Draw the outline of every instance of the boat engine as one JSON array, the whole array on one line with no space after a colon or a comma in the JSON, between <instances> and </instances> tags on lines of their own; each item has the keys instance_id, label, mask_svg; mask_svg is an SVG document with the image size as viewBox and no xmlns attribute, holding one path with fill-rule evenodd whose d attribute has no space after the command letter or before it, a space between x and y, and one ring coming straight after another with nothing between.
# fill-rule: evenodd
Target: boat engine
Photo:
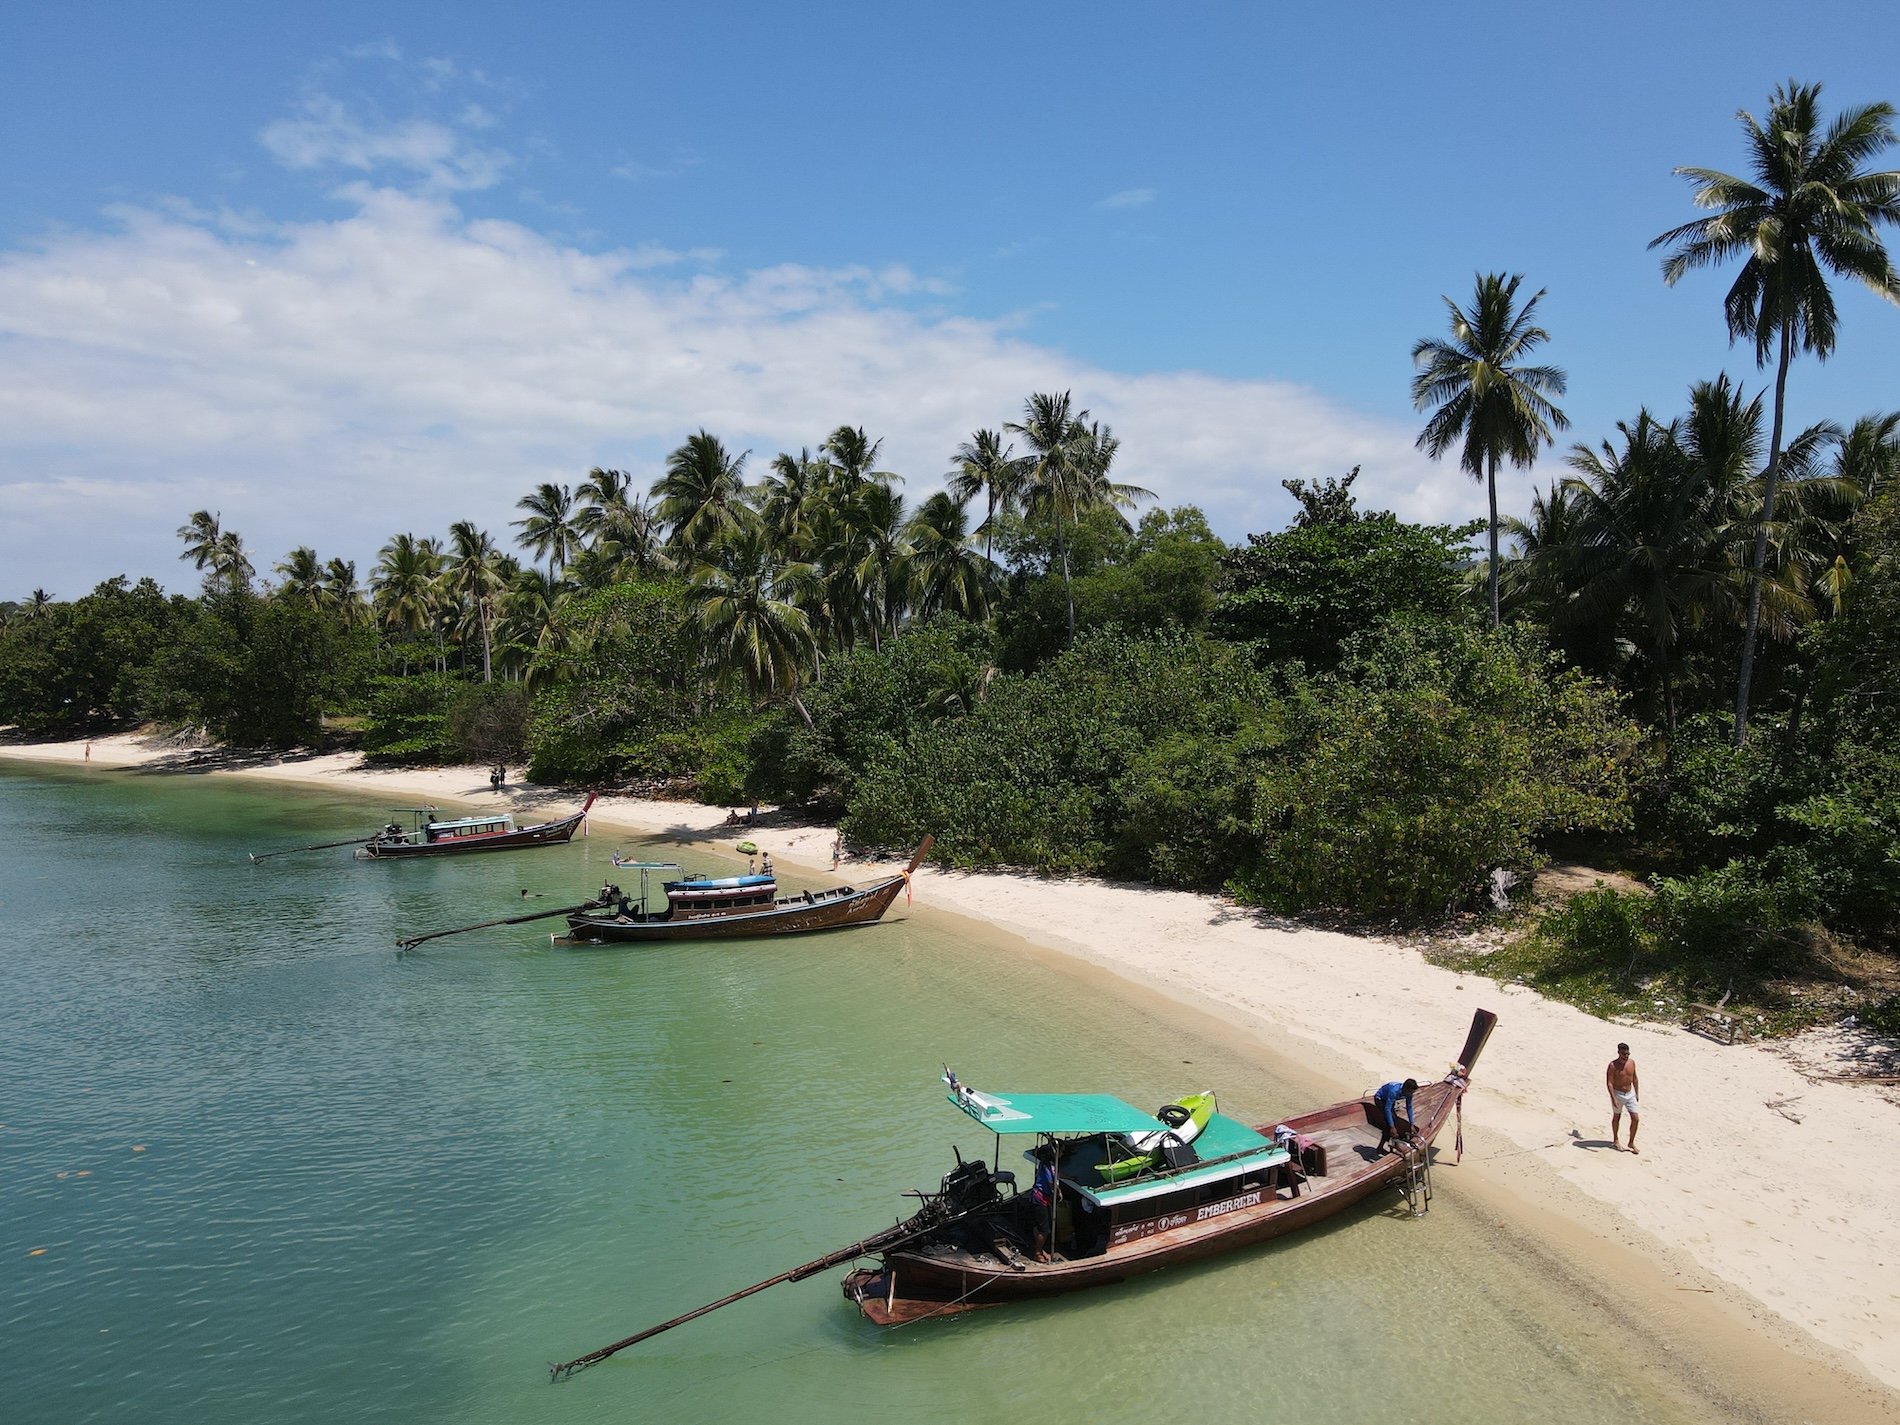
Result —
<instances>
[{"instance_id":1,"label":"boat engine","mask_svg":"<svg viewBox=\"0 0 1900 1425\"><path fill-rule=\"evenodd\" d=\"M939 1201L956 1213L972 1212L996 1202L1000 1197L995 1180L982 1159L961 1162L941 1179Z\"/></svg>"}]
</instances>

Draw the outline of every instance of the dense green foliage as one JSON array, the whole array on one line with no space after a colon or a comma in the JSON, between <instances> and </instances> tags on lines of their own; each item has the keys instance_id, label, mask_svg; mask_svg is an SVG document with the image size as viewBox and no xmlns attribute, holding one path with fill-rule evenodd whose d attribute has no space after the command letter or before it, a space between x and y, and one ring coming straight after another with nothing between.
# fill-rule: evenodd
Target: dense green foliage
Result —
<instances>
[{"instance_id":1,"label":"dense green foliage","mask_svg":"<svg viewBox=\"0 0 1900 1425\"><path fill-rule=\"evenodd\" d=\"M196 617L196 607L189 599L165 596L154 581L146 578L133 587L122 577L101 583L92 593L72 602L33 605L14 613L0 632L0 723L11 723L34 735L79 731L133 717L144 703L144 678L156 651L170 645L178 630Z\"/></svg>"},{"instance_id":2,"label":"dense green foliage","mask_svg":"<svg viewBox=\"0 0 1900 1425\"><path fill-rule=\"evenodd\" d=\"M1212 625L1224 638L1258 644L1261 657L1274 661L1297 660L1316 668L1332 666L1346 640L1397 614L1449 617L1464 603L1463 562L1469 555L1464 540L1470 530L1405 524L1388 513L1361 516L1347 508L1343 517L1316 523L1299 523L1279 534L1249 536L1249 546L1227 555Z\"/></svg>"}]
</instances>

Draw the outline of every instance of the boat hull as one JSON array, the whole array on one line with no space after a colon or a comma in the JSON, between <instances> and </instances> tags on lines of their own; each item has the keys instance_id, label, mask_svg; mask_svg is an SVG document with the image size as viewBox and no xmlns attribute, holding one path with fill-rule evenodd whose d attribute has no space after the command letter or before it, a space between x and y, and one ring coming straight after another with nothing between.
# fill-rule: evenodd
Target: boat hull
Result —
<instances>
[{"instance_id":1,"label":"boat hull","mask_svg":"<svg viewBox=\"0 0 1900 1425\"><path fill-rule=\"evenodd\" d=\"M906 882L900 875L861 890L843 888L839 891L810 893L810 898L787 898L767 909L728 914L700 914L678 919L583 915L569 916L569 944L636 943L790 935L874 923L882 917Z\"/></svg>"},{"instance_id":2,"label":"boat hull","mask_svg":"<svg viewBox=\"0 0 1900 1425\"><path fill-rule=\"evenodd\" d=\"M585 812L557 821L488 836L447 839L435 842L372 842L356 850L355 857L362 860L396 859L524 849L532 847L566 844L585 820Z\"/></svg>"},{"instance_id":3,"label":"boat hull","mask_svg":"<svg viewBox=\"0 0 1900 1425\"><path fill-rule=\"evenodd\" d=\"M1377 1152L1379 1133L1369 1125L1366 1100L1350 1100L1278 1122L1326 1146L1328 1176L1308 1178L1299 1197L1281 1196L1284 1189L1269 1187L1183 1212L1178 1226L1169 1218L1157 1229L1096 1256L1037 1263L1015 1251L977 1254L959 1249L924 1247L887 1252L877 1267L855 1270L843 1279L843 1292L868 1320L888 1327L942 1315L1107 1285L1258 1244L1311 1227L1403 1182L1419 1156L1428 1162L1434 1140L1457 1110L1465 1083L1454 1079L1422 1086L1417 1095L1416 1153ZM1495 1019L1482 1011L1466 1047L1466 1068L1475 1060ZM1271 1138L1276 1123L1256 1130Z\"/></svg>"}]
</instances>

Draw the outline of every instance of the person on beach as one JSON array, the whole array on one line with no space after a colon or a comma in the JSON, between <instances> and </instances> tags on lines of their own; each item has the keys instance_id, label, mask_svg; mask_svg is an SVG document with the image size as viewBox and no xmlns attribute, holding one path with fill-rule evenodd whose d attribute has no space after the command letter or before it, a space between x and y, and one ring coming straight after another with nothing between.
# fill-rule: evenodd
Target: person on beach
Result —
<instances>
[{"instance_id":1,"label":"person on beach","mask_svg":"<svg viewBox=\"0 0 1900 1425\"><path fill-rule=\"evenodd\" d=\"M773 865L769 852L762 854L760 874L770 877L774 875Z\"/></svg>"},{"instance_id":2,"label":"person on beach","mask_svg":"<svg viewBox=\"0 0 1900 1425\"><path fill-rule=\"evenodd\" d=\"M1635 1142L1639 1123L1638 1074L1628 1043L1618 1043L1616 1057L1607 1065L1605 1081L1612 1107L1612 1147L1621 1149L1618 1140L1622 1115L1626 1111L1631 1119L1627 1147L1632 1154L1640 1154Z\"/></svg>"},{"instance_id":3,"label":"person on beach","mask_svg":"<svg viewBox=\"0 0 1900 1425\"><path fill-rule=\"evenodd\" d=\"M835 835L831 848L831 869L835 872L838 868L841 856L842 846L842 835L841 831Z\"/></svg>"},{"instance_id":4,"label":"person on beach","mask_svg":"<svg viewBox=\"0 0 1900 1425\"><path fill-rule=\"evenodd\" d=\"M1390 1146L1401 1140L1409 1140L1413 1135L1415 1119L1412 1099L1419 1088L1416 1079L1409 1078L1401 1082L1395 1081L1384 1084L1373 1094L1373 1101L1381 1118L1381 1136L1378 1151L1383 1152ZM1402 1129L1396 1115L1397 1100L1402 1097L1405 1103L1405 1117Z\"/></svg>"}]
</instances>

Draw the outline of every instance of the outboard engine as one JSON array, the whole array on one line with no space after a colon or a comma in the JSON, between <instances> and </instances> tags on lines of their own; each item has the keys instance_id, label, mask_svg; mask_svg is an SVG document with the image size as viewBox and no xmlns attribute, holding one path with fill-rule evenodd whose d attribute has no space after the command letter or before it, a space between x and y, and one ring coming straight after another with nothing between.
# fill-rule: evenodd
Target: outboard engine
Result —
<instances>
[{"instance_id":1,"label":"outboard engine","mask_svg":"<svg viewBox=\"0 0 1900 1425\"><path fill-rule=\"evenodd\" d=\"M978 1159L961 1162L942 1178L940 1186L940 1201L954 1212L961 1213L979 1209L997 1201L1000 1196L994 1180L984 1161Z\"/></svg>"}]
</instances>

